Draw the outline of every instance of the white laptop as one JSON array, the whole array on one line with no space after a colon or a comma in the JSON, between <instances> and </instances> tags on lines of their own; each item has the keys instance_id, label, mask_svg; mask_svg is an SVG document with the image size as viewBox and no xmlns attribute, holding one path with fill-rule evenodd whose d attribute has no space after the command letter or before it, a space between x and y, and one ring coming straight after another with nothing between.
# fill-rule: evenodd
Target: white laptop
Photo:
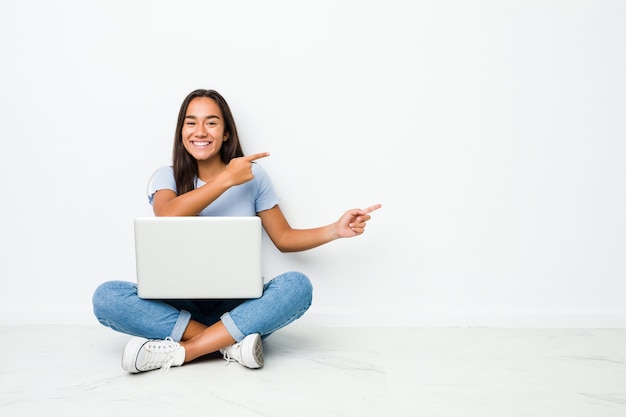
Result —
<instances>
[{"instance_id":1,"label":"white laptop","mask_svg":"<svg viewBox=\"0 0 626 417\"><path fill-rule=\"evenodd\" d=\"M263 280L261 262L262 236L260 218L254 216L248 217L139 217L134 219L136 262L138 293L140 298L151 299L214 299L237 298L259 298L263 293Z\"/></svg>"}]
</instances>

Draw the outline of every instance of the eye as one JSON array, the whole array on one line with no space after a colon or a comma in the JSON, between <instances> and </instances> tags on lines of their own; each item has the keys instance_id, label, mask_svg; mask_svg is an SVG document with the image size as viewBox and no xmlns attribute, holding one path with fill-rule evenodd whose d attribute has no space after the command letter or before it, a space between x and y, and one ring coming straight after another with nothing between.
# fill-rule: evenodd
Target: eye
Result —
<instances>
[{"instance_id":1,"label":"eye","mask_svg":"<svg viewBox=\"0 0 626 417\"><path fill-rule=\"evenodd\" d=\"M190 126L194 126L195 124L195 122L193 121L189 121L185 122L185 125Z\"/></svg>"}]
</instances>

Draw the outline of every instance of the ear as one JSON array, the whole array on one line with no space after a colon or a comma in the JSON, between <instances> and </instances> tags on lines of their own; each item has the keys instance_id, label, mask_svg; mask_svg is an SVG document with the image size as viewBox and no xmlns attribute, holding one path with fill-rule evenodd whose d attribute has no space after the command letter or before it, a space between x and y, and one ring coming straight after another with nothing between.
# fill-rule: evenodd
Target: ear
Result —
<instances>
[{"instance_id":1,"label":"ear","mask_svg":"<svg viewBox=\"0 0 626 417\"><path fill-rule=\"evenodd\" d=\"M229 135L230 134L226 133L223 138L223 140L224 142L228 140L229 136Z\"/></svg>"}]
</instances>

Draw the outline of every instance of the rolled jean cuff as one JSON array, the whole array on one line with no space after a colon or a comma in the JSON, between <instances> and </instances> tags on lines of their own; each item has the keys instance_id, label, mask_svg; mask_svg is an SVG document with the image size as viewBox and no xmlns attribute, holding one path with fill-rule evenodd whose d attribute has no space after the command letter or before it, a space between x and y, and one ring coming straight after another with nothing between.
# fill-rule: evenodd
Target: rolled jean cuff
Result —
<instances>
[{"instance_id":1,"label":"rolled jean cuff","mask_svg":"<svg viewBox=\"0 0 626 417\"><path fill-rule=\"evenodd\" d=\"M180 310L179 316L171 332L170 336L174 341L178 342L181 340L184 333L191 319L191 313L184 310Z\"/></svg>"},{"instance_id":2,"label":"rolled jean cuff","mask_svg":"<svg viewBox=\"0 0 626 417\"><path fill-rule=\"evenodd\" d=\"M236 342L243 340L245 336L240 330L234 322L230 314L231 313L226 312L221 316L221 320L224 325L226 329Z\"/></svg>"}]
</instances>

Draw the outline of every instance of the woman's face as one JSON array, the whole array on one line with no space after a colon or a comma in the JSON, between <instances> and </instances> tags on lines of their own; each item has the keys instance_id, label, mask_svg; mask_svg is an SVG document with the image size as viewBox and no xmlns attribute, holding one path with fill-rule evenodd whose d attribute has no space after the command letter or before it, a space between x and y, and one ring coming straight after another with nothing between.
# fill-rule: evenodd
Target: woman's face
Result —
<instances>
[{"instance_id":1,"label":"woman's face","mask_svg":"<svg viewBox=\"0 0 626 417\"><path fill-rule=\"evenodd\" d=\"M182 129L182 141L185 148L196 160L201 161L209 160L214 157L219 157L219 152L224 141L229 138L224 133L224 122L222 114L218 105L212 98L200 97L191 100L187 108Z\"/></svg>"}]
</instances>

